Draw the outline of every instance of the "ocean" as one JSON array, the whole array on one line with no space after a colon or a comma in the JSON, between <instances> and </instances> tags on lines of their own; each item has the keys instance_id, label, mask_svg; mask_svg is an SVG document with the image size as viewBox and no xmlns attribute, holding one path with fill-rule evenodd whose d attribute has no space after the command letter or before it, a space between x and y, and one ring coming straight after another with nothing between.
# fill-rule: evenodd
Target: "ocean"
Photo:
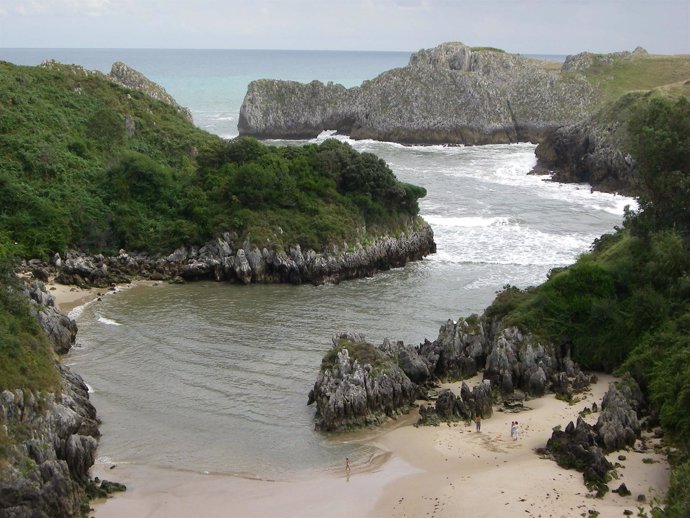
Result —
<instances>
[{"instance_id":1,"label":"ocean","mask_svg":"<svg viewBox=\"0 0 690 518\"><path fill-rule=\"evenodd\" d=\"M568 265L589 249L594 239L621 223L625 205L634 205L633 199L591 191L589 185L566 185L528 174L536 161L532 144L498 145L476 147L408 146L376 141L354 141L339 135L359 151L373 152L386 160L400 180L424 186L429 194L420 203L421 213L434 229L439 252L426 259L364 279L323 286L241 286L204 282L182 285L138 286L111 294L74 312L80 329L76 347L64 360L86 379L103 424L98 462L269 479L304 477L340 469L345 455L361 463L379 454L376 446L354 434L324 435L313 430L313 409L305 404L333 335L342 331L361 331L373 343L388 337L415 344L435 338L442 322L481 311L507 283L523 288L543 282L551 268ZM126 62L166 88L182 104L190 108L197 126L227 138L236 135L237 117L247 83L258 78L335 81L353 87L387 69L405 65L410 53L354 52L127 50L0 50L0 59L31 65L50 58L107 71L114 60Z\"/></svg>"}]
</instances>

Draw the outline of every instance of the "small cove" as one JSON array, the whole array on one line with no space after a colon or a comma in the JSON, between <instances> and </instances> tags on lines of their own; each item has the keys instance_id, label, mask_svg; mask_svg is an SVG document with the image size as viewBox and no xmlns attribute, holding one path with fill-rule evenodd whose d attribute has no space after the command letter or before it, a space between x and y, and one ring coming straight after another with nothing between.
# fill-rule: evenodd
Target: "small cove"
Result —
<instances>
[{"instance_id":1,"label":"small cove","mask_svg":"<svg viewBox=\"0 0 690 518\"><path fill-rule=\"evenodd\" d=\"M412 147L367 141L351 143L356 149L374 152L386 160L400 179L424 186L429 191L420 209L435 230L438 253L424 260L368 278L325 286L258 285L242 286L209 282L135 287L87 306L79 317L79 345L67 359L94 389L93 398L103 422L99 453L101 462L237 475L250 478L285 479L338 469L346 455L363 464L380 452L367 441L325 436L313 430L313 409L306 406L307 394L314 383L322 356L330 346L330 337L339 331L358 331L377 344L385 337L415 344L435 337L443 321L483 310L505 283L525 287L543 281L551 268L571 263L594 239L620 222L626 198L591 192L587 186L555 184L527 174L534 162L534 146L527 144L474 148Z\"/></svg>"}]
</instances>

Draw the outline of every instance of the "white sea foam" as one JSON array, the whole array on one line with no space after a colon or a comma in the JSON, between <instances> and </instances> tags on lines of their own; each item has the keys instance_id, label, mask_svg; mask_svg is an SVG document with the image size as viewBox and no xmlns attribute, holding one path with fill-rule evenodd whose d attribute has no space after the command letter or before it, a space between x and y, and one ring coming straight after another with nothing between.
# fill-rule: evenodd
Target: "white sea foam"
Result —
<instances>
[{"instance_id":1,"label":"white sea foam","mask_svg":"<svg viewBox=\"0 0 690 518\"><path fill-rule=\"evenodd\" d=\"M493 226L518 225L518 221L514 218L510 217L485 217L477 216L455 217L450 217L435 215L425 215L424 218L428 223L435 227L439 227L454 228L458 227L467 228L483 228Z\"/></svg>"},{"instance_id":2,"label":"white sea foam","mask_svg":"<svg viewBox=\"0 0 690 518\"><path fill-rule=\"evenodd\" d=\"M506 265L540 265L545 266L570 264L585 250L589 247L594 237L586 234L557 234L523 226L514 217L448 217L431 215L424 217L434 229L438 250L429 260L452 264L472 263Z\"/></svg>"},{"instance_id":3,"label":"white sea foam","mask_svg":"<svg viewBox=\"0 0 690 518\"><path fill-rule=\"evenodd\" d=\"M84 382L87 388L87 392L90 394L93 394L94 392L94 390L92 386L85 382Z\"/></svg>"},{"instance_id":4,"label":"white sea foam","mask_svg":"<svg viewBox=\"0 0 690 518\"><path fill-rule=\"evenodd\" d=\"M108 325L117 326L121 326L122 324L115 321L116 320L109 319L100 315L97 315L97 321L103 324Z\"/></svg>"}]
</instances>

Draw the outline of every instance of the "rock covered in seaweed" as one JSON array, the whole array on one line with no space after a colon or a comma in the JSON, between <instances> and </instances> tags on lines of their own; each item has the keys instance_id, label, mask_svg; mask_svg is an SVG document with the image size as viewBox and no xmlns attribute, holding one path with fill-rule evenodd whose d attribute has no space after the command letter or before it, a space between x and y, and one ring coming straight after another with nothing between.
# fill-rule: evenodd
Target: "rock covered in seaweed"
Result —
<instances>
[{"instance_id":1,"label":"rock covered in seaweed","mask_svg":"<svg viewBox=\"0 0 690 518\"><path fill-rule=\"evenodd\" d=\"M343 334L333 338L334 346L323 360L321 370L313 389L309 395L309 404L316 402L316 428L325 431L334 431L381 423L386 418L408 410L417 397L417 387L410 380L392 358L378 348L366 342L363 335L355 334Z\"/></svg>"}]
</instances>

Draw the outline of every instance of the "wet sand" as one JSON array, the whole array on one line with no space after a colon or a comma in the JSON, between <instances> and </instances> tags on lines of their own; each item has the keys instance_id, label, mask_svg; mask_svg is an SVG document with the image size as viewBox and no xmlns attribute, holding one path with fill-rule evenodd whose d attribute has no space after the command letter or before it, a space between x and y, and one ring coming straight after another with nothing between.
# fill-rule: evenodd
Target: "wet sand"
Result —
<instances>
[{"instance_id":1,"label":"wet sand","mask_svg":"<svg viewBox=\"0 0 690 518\"><path fill-rule=\"evenodd\" d=\"M308 473L290 480L262 480L219 474L207 474L156 468L152 466L95 464L91 475L127 484L129 490L103 501L93 503L95 518L126 517L167 518L198 517L410 517L507 516L560 517L587 516L589 510L600 512L599 517L620 517L626 509L636 514L639 505L649 509L649 503L666 494L670 469L664 457L653 450L614 452L608 459L623 465L615 470L619 479L610 481L609 488L614 489L624 482L633 495L624 498L610 491L603 499L595 498L585 487L581 473L562 469L553 461L541 458L534 449L545 446L554 426L565 426L576 419L579 411L595 402L599 405L612 377L600 376L599 381L575 404L571 405L550 395L525 403L529 410L518 413L505 413L495 409L493 417L482 422L481 432L475 432L473 424L457 423L435 427L414 427L416 412L378 430L344 434L341 439L366 441L377 446L382 453L372 459L355 461L349 475L342 469ZM61 310L66 311L97 298L102 290L82 290L56 285L52 292ZM510 424L514 419L520 423L521 437L517 442L510 438ZM645 495L646 505L637 501L638 495ZM595 423L598 414L592 414L586 419ZM459 384L448 387L459 393ZM648 446L659 440L648 438ZM618 455L625 455L626 459L619 462Z\"/></svg>"}]
</instances>

